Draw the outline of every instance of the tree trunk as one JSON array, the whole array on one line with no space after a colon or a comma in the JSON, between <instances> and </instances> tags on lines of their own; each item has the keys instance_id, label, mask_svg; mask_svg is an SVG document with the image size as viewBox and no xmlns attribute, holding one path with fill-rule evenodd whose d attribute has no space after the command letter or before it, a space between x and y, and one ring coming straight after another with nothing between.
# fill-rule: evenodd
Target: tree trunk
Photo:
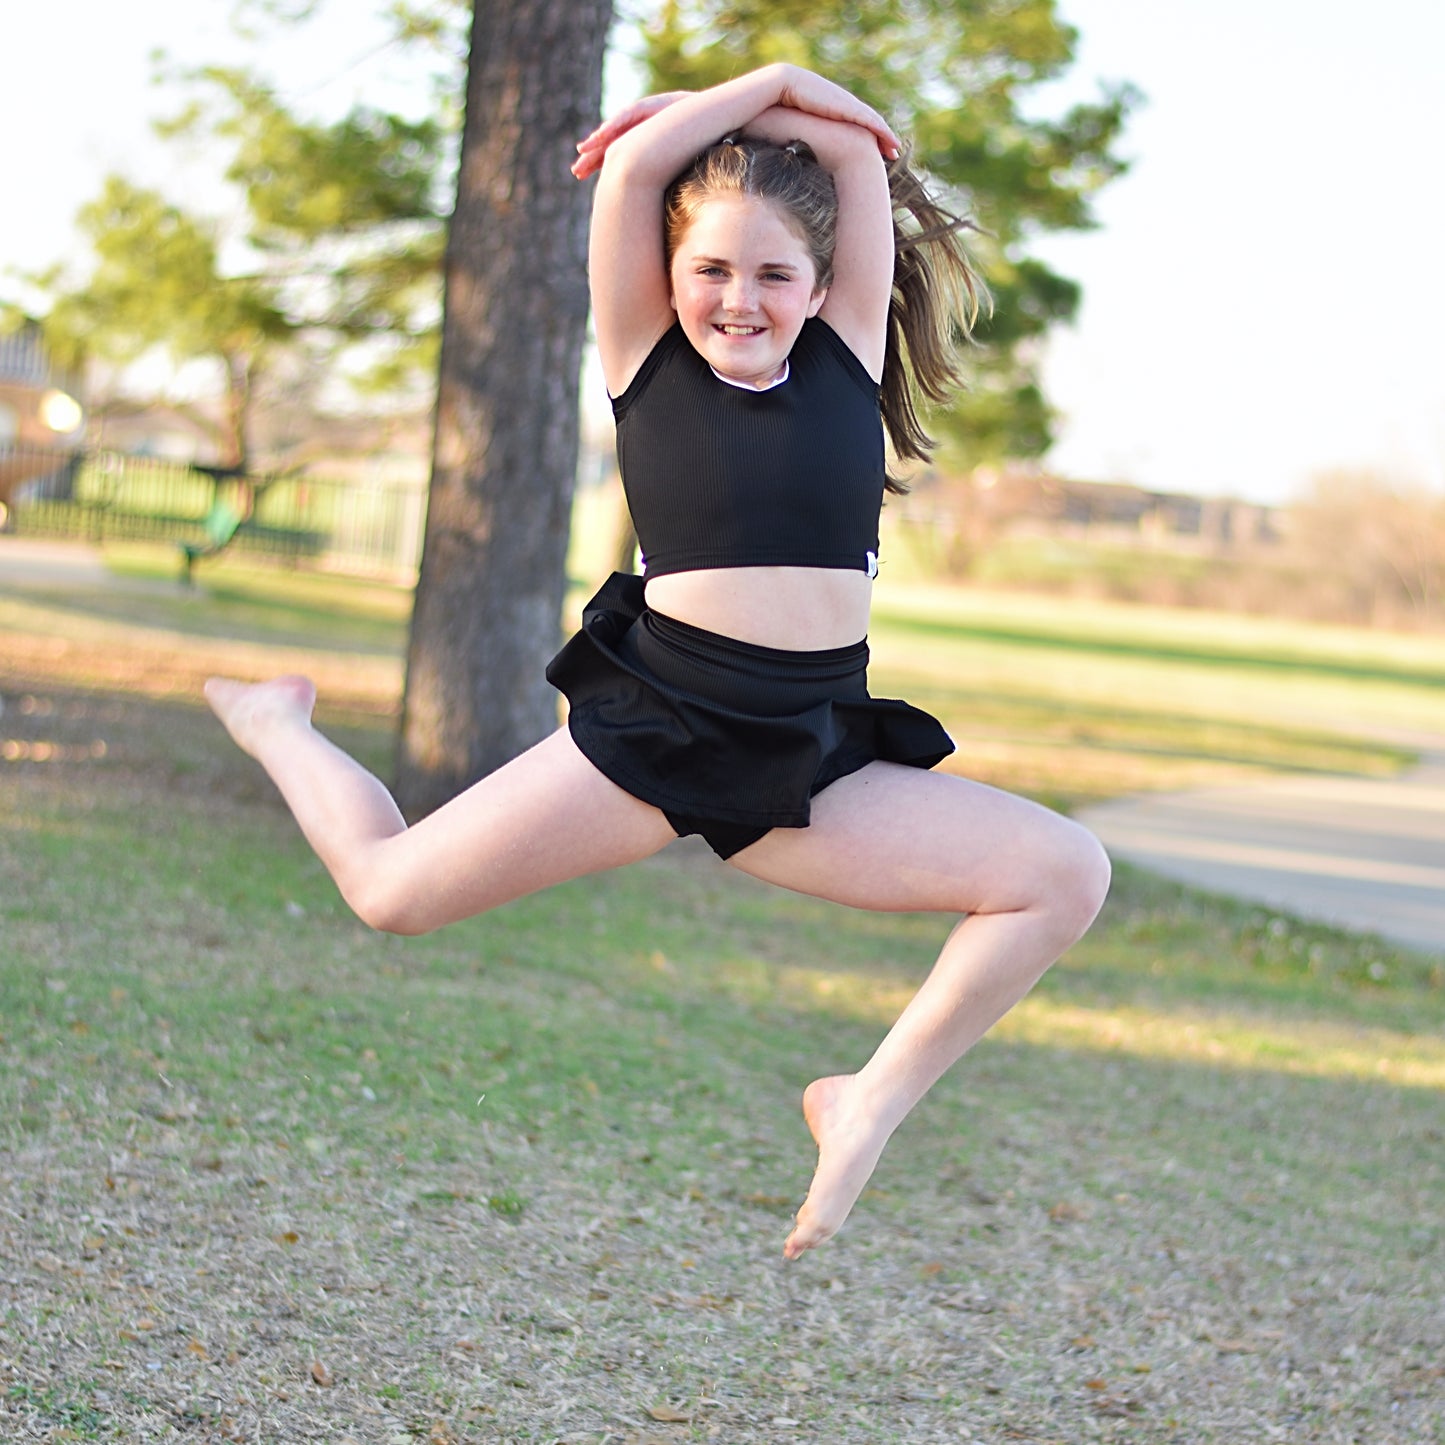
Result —
<instances>
[{"instance_id":1,"label":"tree trunk","mask_svg":"<svg viewBox=\"0 0 1445 1445\"><path fill-rule=\"evenodd\" d=\"M253 357L245 353L229 352L224 355L226 375L226 391L223 422L221 432L221 464L244 473L249 467L249 429L250 411L257 365Z\"/></svg>"},{"instance_id":2,"label":"tree trunk","mask_svg":"<svg viewBox=\"0 0 1445 1445\"><path fill-rule=\"evenodd\" d=\"M445 310L428 518L410 638L396 784L397 799L408 817L428 813L556 727L556 695L542 676L545 662L558 645L566 549L578 453L578 387L587 305L585 255L590 189L569 175L576 140L595 126L599 115L603 52L612 0L478 0L474 15L458 191L446 256Z\"/></svg>"}]
</instances>

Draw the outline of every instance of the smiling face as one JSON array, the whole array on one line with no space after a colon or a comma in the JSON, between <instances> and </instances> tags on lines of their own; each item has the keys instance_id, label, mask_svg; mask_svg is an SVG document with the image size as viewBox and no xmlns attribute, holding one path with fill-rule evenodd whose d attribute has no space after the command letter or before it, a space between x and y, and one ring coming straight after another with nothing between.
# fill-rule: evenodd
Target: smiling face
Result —
<instances>
[{"instance_id":1,"label":"smiling face","mask_svg":"<svg viewBox=\"0 0 1445 1445\"><path fill-rule=\"evenodd\" d=\"M724 195L707 199L676 243L670 270L672 301L687 339L713 368L727 378L747 385L764 386L777 378L806 318L817 315L827 291L817 287L813 261L803 238L775 204L745 195Z\"/></svg>"}]
</instances>

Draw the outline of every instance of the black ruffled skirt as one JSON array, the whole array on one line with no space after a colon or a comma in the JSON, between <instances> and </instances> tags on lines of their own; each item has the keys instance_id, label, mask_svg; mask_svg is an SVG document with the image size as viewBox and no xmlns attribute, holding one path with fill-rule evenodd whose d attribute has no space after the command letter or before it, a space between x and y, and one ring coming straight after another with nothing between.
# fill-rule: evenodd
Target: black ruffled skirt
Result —
<instances>
[{"instance_id":1,"label":"black ruffled skirt","mask_svg":"<svg viewBox=\"0 0 1445 1445\"><path fill-rule=\"evenodd\" d=\"M807 827L812 797L834 781L878 759L928 769L954 750L938 720L902 701L870 698L867 689L867 641L844 648L805 652L759 647L694 627L646 609L641 577L614 572L583 611L583 625L548 665L547 677L569 700L568 728L579 749L603 774L631 794L661 809L679 834L699 833L725 858L777 827Z\"/></svg>"}]
</instances>

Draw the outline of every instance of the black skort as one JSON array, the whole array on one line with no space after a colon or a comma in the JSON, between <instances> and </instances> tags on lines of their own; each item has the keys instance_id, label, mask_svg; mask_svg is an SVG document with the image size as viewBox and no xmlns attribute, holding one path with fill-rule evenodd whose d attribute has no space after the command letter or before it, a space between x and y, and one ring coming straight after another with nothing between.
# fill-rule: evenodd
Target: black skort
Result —
<instances>
[{"instance_id":1,"label":"black skort","mask_svg":"<svg viewBox=\"0 0 1445 1445\"><path fill-rule=\"evenodd\" d=\"M776 827L807 827L812 797L836 780L878 759L928 769L955 749L936 718L900 700L870 698L867 688L868 643L820 651L795 651L757 646L691 626L647 609L641 577L614 572L583 611L583 626L550 662L546 676L569 700L568 728L580 751L607 777L637 798L661 809L679 835L700 834L720 857L729 857Z\"/></svg>"}]
</instances>

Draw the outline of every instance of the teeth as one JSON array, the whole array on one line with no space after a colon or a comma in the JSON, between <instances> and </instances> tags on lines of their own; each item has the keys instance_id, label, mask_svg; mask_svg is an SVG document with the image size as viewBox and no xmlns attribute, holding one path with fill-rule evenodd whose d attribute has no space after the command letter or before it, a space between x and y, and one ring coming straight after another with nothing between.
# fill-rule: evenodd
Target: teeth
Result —
<instances>
[{"instance_id":1,"label":"teeth","mask_svg":"<svg viewBox=\"0 0 1445 1445\"><path fill-rule=\"evenodd\" d=\"M720 327L724 334L733 335L751 335L758 334L761 328L730 325L725 324Z\"/></svg>"}]
</instances>

